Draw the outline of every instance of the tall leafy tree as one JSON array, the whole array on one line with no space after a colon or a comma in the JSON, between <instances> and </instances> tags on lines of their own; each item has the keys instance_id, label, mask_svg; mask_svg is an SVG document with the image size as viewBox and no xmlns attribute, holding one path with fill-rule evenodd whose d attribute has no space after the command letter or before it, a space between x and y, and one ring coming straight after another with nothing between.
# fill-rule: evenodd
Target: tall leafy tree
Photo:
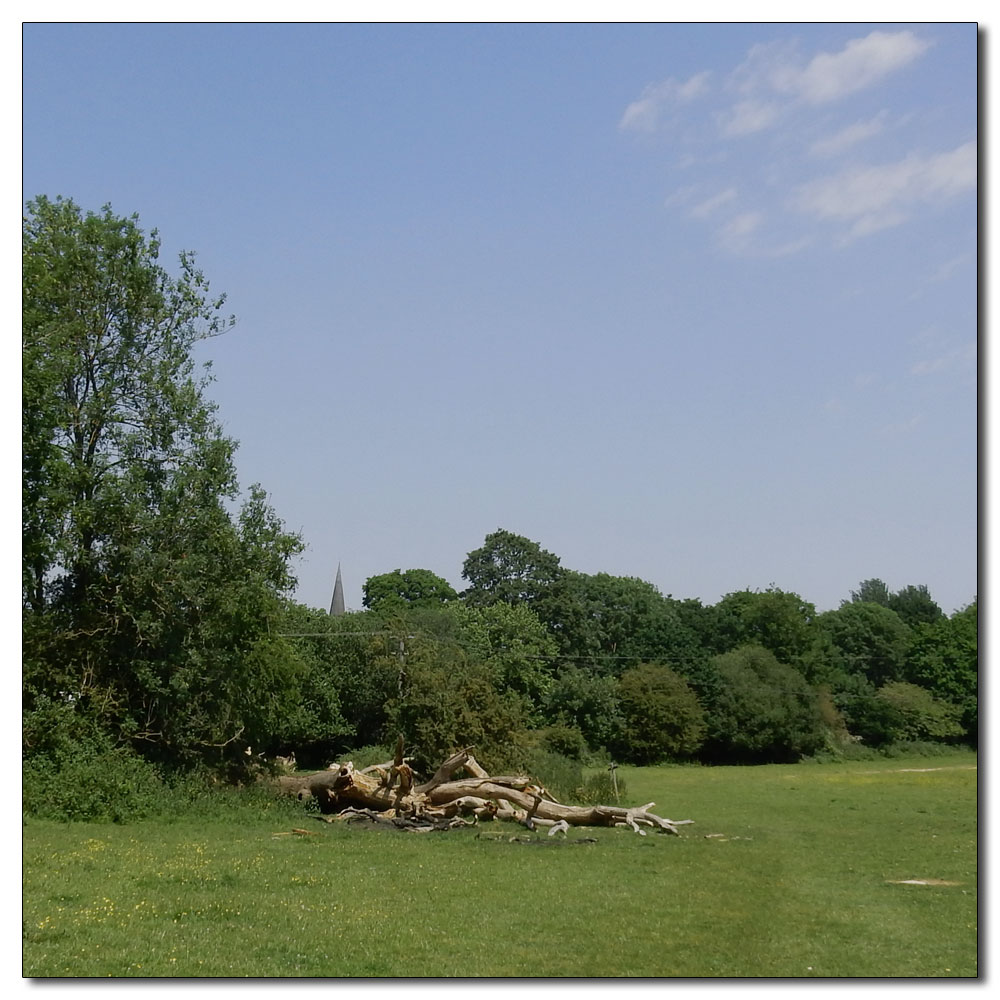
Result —
<instances>
[{"instance_id":1,"label":"tall leafy tree","mask_svg":"<svg viewBox=\"0 0 1000 1000\"><path fill-rule=\"evenodd\" d=\"M622 722L618 686L614 677L595 673L571 663L560 670L544 698L545 717L549 722L578 729L592 749L612 746L619 737Z\"/></svg>"},{"instance_id":2,"label":"tall leafy tree","mask_svg":"<svg viewBox=\"0 0 1000 1000\"><path fill-rule=\"evenodd\" d=\"M895 612L883 605L869 602L851 602L818 616L817 622L821 630L826 633L835 648L841 667L848 672L861 674L878 688L888 681L901 679L912 635L911 631Z\"/></svg>"},{"instance_id":3,"label":"tall leafy tree","mask_svg":"<svg viewBox=\"0 0 1000 1000\"><path fill-rule=\"evenodd\" d=\"M469 553L463 564L462 577L470 583L463 596L469 604L486 605L501 602L509 604L531 603L560 577L562 571L559 558L527 538L502 529L487 536L482 547Z\"/></svg>"},{"instance_id":4,"label":"tall leafy tree","mask_svg":"<svg viewBox=\"0 0 1000 1000\"><path fill-rule=\"evenodd\" d=\"M500 603L479 607L457 603L449 606L448 613L455 622L455 639L471 657L490 666L494 672L495 682L499 690L516 692L524 698L526 716L534 720L552 683L553 664L557 645L534 612L525 604L511 605Z\"/></svg>"},{"instance_id":5,"label":"tall leafy tree","mask_svg":"<svg viewBox=\"0 0 1000 1000\"><path fill-rule=\"evenodd\" d=\"M926 585L909 585L891 594L888 607L897 613L906 624L912 627L922 623L931 623L939 621L945 617L941 608L932 598Z\"/></svg>"},{"instance_id":6,"label":"tall leafy tree","mask_svg":"<svg viewBox=\"0 0 1000 1000\"><path fill-rule=\"evenodd\" d=\"M562 655L580 660L590 660L595 668L617 675L643 661L669 663L683 670L702 657L698 635L682 618L674 601L664 597L656 586L638 578L566 571L538 600L535 606L557 640Z\"/></svg>"},{"instance_id":7,"label":"tall leafy tree","mask_svg":"<svg viewBox=\"0 0 1000 1000\"><path fill-rule=\"evenodd\" d=\"M28 701L38 694L71 703L159 756L176 759L225 753L263 733L295 695L300 665L292 647L270 632L294 583L288 564L302 544L284 529L256 486L235 516L240 497L233 457L236 444L223 435L205 391L209 376L195 371L194 343L231 326L190 253L180 255L180 275L173 277L160 265L158 235L140 230L137 217L117 217L110 208L84 214L72 201L39 197L28 204L23 224L23 589L25 681Z\"/></svg>"},{"instance_id":8,"label":"tall leafy tree","mask_svg":"<svg viewBox=\"0 0 1000 1000\"><path fill-rule=\"evenodd\" d=\"M770 651L783 663L797 663L813 642L815 607L793 592L785 592L772 585L765 590L747 590L729 593L715 605L718 627L728 639L727 650L744 645L758 645Z\"/></svg>"},{"instance_id":9,"label":"tall leafy tree","mask_svg":"<svg viewBox=\"0 0 1000 1000\"><path fill-rule=\"evenodd\" d=\"M458 594L446 580L426 569L411 569L404 571L397 569L391 572L371 577L364 583L363 607L382 612L400 611L407 607L435 607L455 599Z\"/></svg>"},{"instance_id":10,"label":"tall leafy tree","mask_svg":"<svg viewBox=\"0 0 1000 1000\"><path fill-rule=\"evenodd\" d=\"M921 686L960 707L967 734L975 740L978 728L978 600L955 612L951 617L928 623L919 623L914 629L914 638L908 652L905 669L906 679Z\"/></svg>"},{"instance_id":11,"label":"tall leafy tree","mask_svg":"<svg viewBox=\"0 0 1000 1000\"><path fill-rule=\"evenodd\" d=\"M861 582L857 591L850 591L850 602L841 603L873 603L889 608L891 596L888 586L880 578L870 578Z\"/></svg>"}]
</instances>

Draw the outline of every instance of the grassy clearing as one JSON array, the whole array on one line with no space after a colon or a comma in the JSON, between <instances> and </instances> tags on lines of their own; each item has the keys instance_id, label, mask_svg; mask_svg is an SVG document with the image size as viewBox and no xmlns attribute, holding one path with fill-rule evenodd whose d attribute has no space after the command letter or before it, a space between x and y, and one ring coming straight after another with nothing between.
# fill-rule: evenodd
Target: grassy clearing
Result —
<instances>
[{"instance_id":1,"label":"grassy clearing","mask_svg":"<svg viewBox=\"0 0 1000 1000\"><path fill-rule=\"evenodd\" d=\"M968 977L977 975L976 757L961 754L946 758L742 768L621 768L634 803L656 800L661 815L697 821L677 838L619 830L575 830L565 839L536 834L534 844L510 843L510 835L531 836L508 825L426 836L320 824L298 812L242 815L123 826L28 821L24 834L24 974L28 976L387 977L391 976ZM313 836L273 836L295 826L311 829ZM938 879L955 885L895 884L907 879Z\"/></svg>"}]
</instances>

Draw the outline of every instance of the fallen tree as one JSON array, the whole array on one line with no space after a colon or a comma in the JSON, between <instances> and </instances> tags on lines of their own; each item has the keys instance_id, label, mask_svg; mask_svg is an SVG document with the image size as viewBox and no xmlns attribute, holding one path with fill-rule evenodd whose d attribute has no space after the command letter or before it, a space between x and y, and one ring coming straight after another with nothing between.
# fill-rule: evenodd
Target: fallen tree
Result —
<instances>
[{"instance_id":1,"label":"fallen tree","mask_svg":"<svg viewBox=\"0 0 1000 1000\"><path fill-rule=\"evenodd\" d=\"M309 775L278 778L280 789L301 799L315 798L323 816L391 823L399 828L423 831L448 828L492 820L510 820L530 828L548 828L551 835L574 826L629 827L644 837L646 826L667 834L679 835L678 827L694 821L667 819L650 812L655 803L634 807L608 806L576 806L559 803L543 786L524 775L490 776L475 759L467 747L445 760L429 780L418 785L400 741L393 761L359 770L349 761Z\"/></svg>"}]
</instances>

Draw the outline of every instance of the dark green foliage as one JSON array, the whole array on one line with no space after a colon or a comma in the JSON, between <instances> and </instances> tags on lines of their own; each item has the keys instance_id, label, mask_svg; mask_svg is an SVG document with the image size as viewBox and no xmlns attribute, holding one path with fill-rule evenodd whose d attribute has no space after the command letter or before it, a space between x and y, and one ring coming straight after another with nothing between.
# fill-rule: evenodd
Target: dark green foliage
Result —
<instances>
[{"instance_id":1,"label":"dark green foliage","mask_svg":"<svg viewBox=\"0 0 1000 1000\"><path fill-rule=\"evenodd\" d=\"M966 735L975 742L978 729L978 602L974 601L948 618L943 618L931 623L920 623L915 627L905 669L906 679L921 686L961 708Z\"/></svg>"},{"instance_id":2,"label":"dark green foliage","mask_svg":"<svg viewBox=\"0 0 1000 1000\"><path fill-rule=\"evenodd\" d=\"M446 580L425 569L410 569L404 572L398 569L388 573L371 577L364 584L363 604L365 608L386 612L404 610L407 606L434 607L455 600L457 593Z\"/></svg>"},{"instance_id":3,"label":"dark green foliage","mask_svg":"<svg viewBox=\"0 0 1000 1000\"><path fill-rule=\"evenodd\" d=\"M525 752L522 770L539 783L559 802L566 803L573 801L583 783L583 769L579 760L571 758L553 750L542 748L534 748Z\"/></svg>"},{"instance_id":4,"label":"dark green foliage","mask_svg":"<svg viewBox=\"0 0 1000 1000\"><path fill-rule=\"evenodd\" d=\"M462 596L471 605L485 605L501 602L512 604L535 601L561 574L559 558L543 549L535 542L502 529L486 536L483 547L470 553L463 564L462 577L471 584Z\"/></svg>"},{"instance_id":5,"label":"dark green foliage","mask_svg":"<svg viewBox=\"0 0 1000 1000\"><path fill-rule=\"evenodd\" d=\"M62 757L36 756L24 762L22 774L23 786L23 810L41 818L71 821L100 822L126 822L158 814L163 807L164 786L155 767L126 747L111 745L106 736L79 743L72 754Z\"/></svg>"},{"instance_id":6,"label":"dark green foliage","mask_svg":"<svg viewBox=\"0 0 1000 1000\"><path fill-rule=\"evenodd\" d=\"M613 748L617 758L628 763L642 765L692 757L700 747L706 732L705 716L697 697L682 676L664 665L643 664L624 672L619 681L619 702L624 722L620 738Z\"/></svg>"},{"instance_id":7,"label":"dark green foliage","mask_svg":"<svg viewBox=\"0 0 1000 1000\"><path fill-rule=\"evenodd\" d=\"M902 677L912 633L896 613L887 607L874 603L855 602L843 604L839 609L821 614L817 620L818 626L829 638L836 650L840 666L848 672L862 675L877 686Z\"/></svg>"},{"instance_id":8,"label":"dark green foliage","mask_svg":"<svg viewBox=\"0 0 1000 1000\"><path fill-rule=\"evenodd\" d=\"M295 718L289 722L283 739L268 747L272 751L286 752L294 749L302 766L323 767L347 749L391 740L387 728L387 703L398 694L402 666L406 663L400 656L400 643L405 651L409 626L403 622L395 633L389 629L385 621L371 612L357 612L335 617L299 606L290 611L283 624L282 632L306 634L290 637L306 667L300 690L300 703Z\"/></svg>"},{"instance_id":9,"label":"dark green foliage","mask_svg":"<svg viewBox=\"0 0 1000 1000\"><path fill-rule=\"evenodd\" d=\"M720 690L714 701L707 705L708 731L702 755L708 760L752 763L793 761L816 751L823 743L823 726L815 692L795 669L779 662L771 652L758 646L746 646L714 658L713 665L718 673Z\"/></svg>"},{"instance_id":10,"label":"dark green foliage","mask_svg":"<svg viewBox=\"0 0 1000 1000\"><path fill-rule=\"evenodd\" d=\"M543 701L544 716L550 723L572 726L581 732L592 750L610 746L618 737L622 722L618 698L618 687L613 677L594 673L576 665L561 667Z\"/></svg>"},{"instance_id":11,"label":"dark green foliage","mask_svg":"<svg viewBox=\"0 0 1000 1000\"><path fill-rule=\"evenodd\" d=\"M466 746L474 745L476 758L491 772L500 773L504 768L521 766L527 739L527 722L523 700L515 693L496 689L492 667L470 660L459 647L440 644L424 644L414 641L406 658L404 680L401 691L387 706L387 731L402 733L408 753L415 757L415 766L421 770L432 770L452 753Z\"/></svg>"},{"instance_id":12,"label":"dark green foliage","mask_svg":"<svg viewBox=\"0 0 1000 1000\"><path fill-rule=\"evenodd\" d=\"M588 753L589 748L582 732L576 727L563 724L556 724L544 728L538 732L542 748L548 751L562 756L574 761L582 761Z\"/></svg>"},{"instance_id":13,"label":"dark green foliage","mask_svg":"<svg viewBox=\"0 0 1000 1000\"><path fill-rule=\"evenodd\" d=\"M858 591L850 591L850 602L857 603L872 603L886 607L890 607L890 592L885 582L877 578L872 578L860 582ZM844 601L842 605L848 603Z\"/></svg>"},{"instance_id":14,"label":"dark green foliage","mask_svg":"<svg viewBox=\"0 0 1000 1000\"><path fill-rule=\"evenodd\" d=\"M495 686L502 691L511 691L521 696L527 715L537 722L540 707L552 684L556 644L534 612L525 604L512 605L499 602L485 606L454 605L447 608L447 616L453 623L453 638L471 658L493 666Z\"/></svg>"},{"instance_id":15,"label":"dark green foliage","mask_svg":"<svg viewBox=\"0 0 1000 1000\"><path fill-rule=\"evenodd\" d=\"M115 743L127 739L151 758L172 762L221 761L265 737L295 702L301 666L290 646L271 635L294 581L287 566L302 542L284 531L259 488L253 488L236 519L229 512L240 497L233 459L235 444L224 436L204 393L208 378L196 374L192 354L195 342L228 326L190 254L181 254L179 277L171 277L159 264L156 232L147 237L133 218L116 217L109 208L85 215L72 202L39 198L29 204L23 227L24 488L23 499L23 561L24 685L29 709L44 696L100 721Z\"/></svg>"},{"instance_id":16,"label":"dark green foliage","mask_svg":"<svg viewBox=\"0 0 1000 1000\"><path fill-rule=\"evenodd\" d=\"M902 719L897 709L891 702L879 697L876 687L862 675L858 674L840 675L834 694L834 702L844 719L849 733L868 747L879 748L885 747L894 740L902 725Z\"/></svg>"},{"instance_id":17,"label":"dark green foliage","mask_svg":"<svg viewBox=\"0 0 1000 1000\"><path fill-rule=\"evenodd\" d=\"M889 608L898 614L905 624L914 627L922 623L934 623L945 617L939 605L931 598L927 585L910 585L892 594L889 600Z\"/></svg>"},{"instance_id":18,"label":"dark green foliage","mask_svg":"<svg viewBox=\"0 0 1000 1000\"><path fill-rule=\"evenodd\" d=\"M716 605L717 627L725 638L725 649L730 650L745 645L758 645L770 651L782 663L796 663L810 647L814 634L815 606L794 593L782 591L772 585L764 591L744 590L728 594Z\"/></svg>"},{"instance_id":19,"label":"dark green foliage","mask_svg":"<svg viewBox=\"0 0 1000 1000\"><path fill-rule=\"evenodd\" d=\"M165 789L158 770L126 747L115 744L101 727L74 710L73 705L56 703L41 697L36 707L23 716L23 735L25 758L22 773L22 808L26 813L44 818L69 821L122 822L157 814L161 809Z\"/></svg>"},{"instance_id":20,"label":"dark green foliage","mask_svg":"<svg viewBox=\"0 0 1000 1000\"><path fill-rule=\"evenodd\" d=\"M677 613L681 623L693 634L697 648L702 657L706 659L714 655L728 651L731 647L732 635L729 612L719 605L703 605L700 600L694 599L675 600L668 598ZM687 675L689 671L681 666L682 671Z\"/></svg>"},{"instance_id":21,"label":"dark green foliage","mask_svg":"<svg viewBox=\"0 0 1000 1000\"><path fill-rule=\"evenodd\" d=\"M697 661L702 655L696 633L684 623L674 601L664 597L654 585L638 578L564 571L561 577L539 597L534 606L558 642L560 651L564 656L590 659L601 672L618 675L627 668L647 660L671 663L681 668Z\"/></svg>"}]
</instances>

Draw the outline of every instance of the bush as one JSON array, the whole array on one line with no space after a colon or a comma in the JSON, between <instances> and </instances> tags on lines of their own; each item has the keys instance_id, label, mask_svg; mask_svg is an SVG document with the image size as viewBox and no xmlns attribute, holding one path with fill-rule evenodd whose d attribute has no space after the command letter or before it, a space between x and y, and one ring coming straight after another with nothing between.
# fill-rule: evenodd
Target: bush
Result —
<instances>
[{"instance_id":1,"label":"bush","mask_svg":"<svg viewBox=\"0 0 1000 1000\"><path fill-rule=\"evenodd\" d=\"M622 760L640 765L691 757L701 746L706 730L704 712L695 694L684 678L668 667L654 664L642 664L624 672L619 681L619 701L624 721L622 735L615 748Z\"/></svg>"},{"instance_id":2,"label":"bush","mask_svg":"<svg viewBox=\"0 0 1000 1000\"><path fill-rule=\"evenodd\" d=\"M78 742L70 752L51 757L42 753L24 762L22 805L25 812L38 817L63 821L120 822L144 818L162 811L165 786L157 769L127 748L111 746L110 740L102 741Z\"/></svg>"},{"instance_id":3,"label":"bush","mask_svg":"<svg viewBox=\"0 0 1000 1000\"><path fill-rule=\"evenodd\" d=\"M902 740L891 744L882 750L882 755L890 759L918 757L941 757L950 756L962 752L962 748L940 743L917 740Z\"/></svg>"},{"instance_id":4,"label":"bush","mask_svg":"<svg viewBox=\"0 0 1000 1000\"><path fill-rule=\"evenodd\" d=\"M614 678L595 674L578 666L567 666L562 668L543 699L543 714L550 722L579 729L591 750L611 745L618 735L621 723L618 701L618 687Z\"/></svg>"},{"instance_id":5,"label":"bush","mask_svg":"<svg viewBox=\"0 0 1000 1000\"><path fill-rule=\"evenodd\" d=\"M558 754L575 761L581 761L587 756L589 748L581 731L573 725L557 724L545 728L539 731L542 746L551 753Z\"/></svg>"},{"instance_id":6,"label":"bush","mask_svg":"<svg viewBox=\"0 0 1000 1000\"><path fill-rule=\"evenodd\" d=\"M562 754L543 748L537 748L527 753L525 771L548 790L557 801L566 802L573 798L577 790L583 784L583 772L581 763Z\"/></svg>"},{"instance_id":7,"label":"bush","mask_svg":"<svg viewBox=\"0 0 1000 1000\"><path fill-rule=\"evenodd\" d=\"M935 697L922 687L906 682L889 682L879 689L877 697L892 706L899 718L894 734L896 741L954 741L964 736L965 731L960 721L962 712L960 708Z\"/></svg>"},{"instance_id":8,"label":"bush","mask_svg":"<svg viewBox=\"0 0 1000 1000\"><path fill-rule=\"evenodd\" d=\"M619 805L618 798L624 804L627 799L627 784L621 777L617 778L618 799L615 795L615 786L610 773L606 771L601 771L588 776L573 796L578 804L585 805Z\"/></svg>"},{"instance_id":9,"label":"bush","mask_svg":"<svg viewBox=\"0 0 1000 1000\"><path fill-rule=\"evenodd\" d=\"M415 657L407 659L406 670L407 683L401 698L393 699L387 707L390 732L403 733L408 755L414 756L414 768L432 771L454 752L464 746L474 746L476 759L491 773L503 773L504 769L522 767L527 736L525 702L516 692L496 690L492 669L485 664L467 661L462 653L442 647L434 651L434 657L421 662Z\"/></svg>"},{"instance_id":10,"label":"bush","mask_svg":"<svg viewBox=\"0 0 1000 1000\"><path fill-rule=\"evenodd\" d=\"M746 646L714 658L712 664L719 675L719 689L708 711L709 731L703 753L708 760L739 763L791 762L820 750L824 743L824 732L816 694L797 670L781 663L770 652L759 646Z\"/></svg>"}]
</instances>

